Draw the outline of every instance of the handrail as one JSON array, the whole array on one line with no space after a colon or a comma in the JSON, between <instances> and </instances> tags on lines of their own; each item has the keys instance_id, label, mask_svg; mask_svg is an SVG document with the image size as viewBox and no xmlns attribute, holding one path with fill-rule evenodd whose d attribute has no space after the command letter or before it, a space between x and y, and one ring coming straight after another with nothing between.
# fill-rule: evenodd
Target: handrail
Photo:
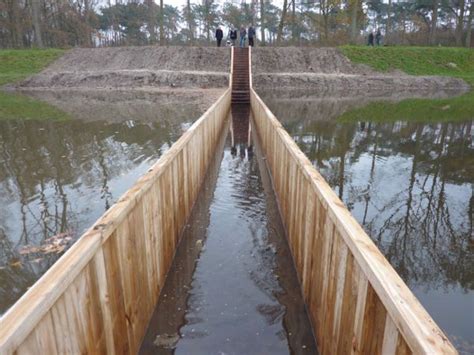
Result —
<instances>
[{"instance_id":1,"label":"handrail","mask_svg":"<svg viewBox=\"0 0 474 355\"><path fill-rule=\"evenodd\" d=\"M272 177L281 213L305 298L318 342L318 350L323 354L358 352L363 353L396 353L410 351L419 354L457 354L456 350L380 251L276 118L251 87L251 101L254 120Z\"/></svg>"}]
</instances>

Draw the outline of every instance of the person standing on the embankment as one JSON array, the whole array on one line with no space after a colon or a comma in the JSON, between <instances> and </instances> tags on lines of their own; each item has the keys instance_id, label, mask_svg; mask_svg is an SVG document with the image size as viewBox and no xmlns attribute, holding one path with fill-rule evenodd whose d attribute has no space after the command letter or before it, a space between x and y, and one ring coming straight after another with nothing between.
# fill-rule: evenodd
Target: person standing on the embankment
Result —
<instances>
[{"instance_id":1,"label":"person standing on the embankment","mask_svg":"<svg viewBox=\"0 0 474 355\"><path fill-rule=\"evenodd\" d=\"M219 25L216 30L215 36L216 38L217 43L217 47L221 47L222 37L223 39L223 32Z\"/></svg>"},{"instance_id":2,"label":"person standing on the embankment","mask_svg":"<svg viewBox=\"0 0 474 355\"><path fill-rule=\"evenodd\" d=\"M242 26L240 30L240 46L241 48L245 47L245 44L247 32L244 26Z\"/></svg>"},{"instance_id":3,"label":"person standing on the embankment","mask_svg":"<svg viewBox=\"0 0 474 355\"><path fill-rule=\"evenodd\" d=\"M237 29L233 28L231 28L229 32L229 37L232 43L232 47L233 45L235 48L237 37Z\"/></svg>"},{"instance_id":4,"label":"person standing on the embankment","mask_svg":"<svg viewBox=\"0 0 474 355\"><path fill-rule=\"evenodd\" d=\"M368 46L372 46L373 48L374 44L374 36L373 32L370 32L368 36Z\"/></svg>"},{"instance_id":5,"label":"person standing on the embankment","mask_svg":"<svg viewBox=\"0 0 474 355\"><path fill-rule=\"evenodd\" d=\"M377 31L375 37L375 42L377 46L380 46L381 44L381 33L380 29L377 29Z\"/></svg>"},{"instance_id":6,"label":"person standing on the embankment","mask_svg":"<svg viewBox=\"0 0 474 355\"><path fill-rule=\"evenodd\" d=\"M252 46L253 48L254 44L255 30L252 25L248 28L248 29L249 46Z\"/></svg>"}]
</instances>

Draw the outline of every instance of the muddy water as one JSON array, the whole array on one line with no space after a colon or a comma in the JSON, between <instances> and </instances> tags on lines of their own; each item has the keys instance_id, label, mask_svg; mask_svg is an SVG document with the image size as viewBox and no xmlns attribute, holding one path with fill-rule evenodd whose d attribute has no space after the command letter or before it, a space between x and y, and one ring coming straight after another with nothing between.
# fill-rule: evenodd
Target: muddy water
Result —
<instances>
[{"instance_id":1,"label":"muddy water","mask_svg":"<svg viewBox=\"0 0 474 355\"><path fill-rule=\"evenodd\" d=\"M345 99L340 103L334 99L326 101L317 101L300 106L304 109L299 111L297 106L279 105L277 100L269 106L279 118L304 152L322 174L435 320L462 353L474 353L474 235L473 229L474 209L474 122L444 123L431 123L427 124L406 122L384 123L359 122L355 123L337 123L337 115L350 107L351 99ZM354 106L360 106L359 100L353 100Z\"/></svg>"},{"instance_id":2,"label":"muddy water","mask_svg":"<svg viewBox=\"0 0 474 355\"><path fill-rule=\"evenodd\" d=\"M71 119L63 121L32 121L14 120L0 121L0 314L5 312L59 257L62 253L136 181L182 133L202 113L195 105L184 102L173 112L171 103L166 109L162 106L153 108L153 100L161 99L152 93L142 97L122 97L129 105L122 104L120 114L112 101L117 99L116 95L96 97L93 93L85 110L90 114L87 121L82 120L77 106L69 106Z\"/></svg>"},{"instance_id":3,"label":"muddy water","mask_svg":"<svg viewBox=\"0 0 474 355\"><path fill-rule=\"evenodd\" d=\"M163 353L192 354L259 354L316 353L315 343L305 309L291 256L288 248L268 175L257 144L253 144L253 149L248 149L248 126L236 122L223 134L228 135L217 150L216 159L209 171L170 271L141 349L141 354Z\"/></svg>"}]
</instances>

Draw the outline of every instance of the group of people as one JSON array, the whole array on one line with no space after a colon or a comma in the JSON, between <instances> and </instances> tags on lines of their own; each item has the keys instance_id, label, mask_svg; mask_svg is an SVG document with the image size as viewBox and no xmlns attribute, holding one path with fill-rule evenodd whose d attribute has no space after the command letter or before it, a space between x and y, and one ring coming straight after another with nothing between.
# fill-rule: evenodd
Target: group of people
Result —
<instances>
[{"instance_id":1,"label":"group of people","mask_svg":"<svg viewBox=\"0 0 474 355\"><path fill-rule=\"evenodd\" d=\"M374 38L375 40L375 44L376 46L380 46L381 44L382 35L381 34L380 29L378 29L374 37L374 33L371 31L368 36L368 46L374 46Z\"/></svg>"},{"instance_id":2,"label":"group of people","mask_svg":"<svg viewBox=\"0 0 474 355\"><path fill-rule=\"evenodd\" d=\"M240 47L245 47L246 41L248 36L248 45L254 47L254 40L256 33L254 28L250 25L247 30L244 26L241 27L239 32L240 40ZM238 32L236 28L230 28L228 35L228 42L227 40L228 45L235 46L236 44ZM215 36L217 44L217 47L221 47L222 41L224 35L223 31L220 26L216 30Z\"/></svg>"}]
</instances>

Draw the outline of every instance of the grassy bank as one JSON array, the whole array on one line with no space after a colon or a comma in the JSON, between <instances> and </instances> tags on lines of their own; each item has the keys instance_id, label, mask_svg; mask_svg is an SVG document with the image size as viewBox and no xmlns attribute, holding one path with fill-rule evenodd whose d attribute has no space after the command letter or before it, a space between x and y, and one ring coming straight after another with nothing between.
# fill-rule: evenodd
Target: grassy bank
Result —
<instances>
[{"instance_id":1,"label":"grassy bank","mask_svg":"<svg viewBox=\"0 0 474 355\"><path fill-rule=\"evenodd\" d=\"M377 71L386 72L397 69L412 75L431 75L450 76L463 79L474 88L474 50L462 48L390 47L365 47L347 46L340 49L353 62L369 65ZM362 108L347 112L338 119L345 121L389 121L406 120L423 122L454 121L464 121L474 119L474 91L472 90L468 93L458 97L447 99L408 99L399 103L381 102L372 103Z\"/></svg>"},{"instance_id":2,"label":"grassy bank","mask_svg":"<svg viewBox=\"0 0 474 355\"><path fill-rule=\"evenodd\" d=\"M0 50L0 86L9 83L21 80L40 71L45 67L64 53L64 50L56 49L46 49L44 50L31 49L27 50Z\"/></svg>"},{"instance_id":3,"label":"grassy bank","mask_svg":"<svg viewBox=\"0 0 474 355\"><path fill-rule=\"evenodd\" d=\"M64 51L59 49L47 49L45 50L0 50L0 86L24 79L40 71L45 67L64 53ZM0 120L11 119L67 119L68 115L52 106L40 101L35 100L21 95L11 93L7 93L0 91Z\"/></svg>"}]
</instances>

